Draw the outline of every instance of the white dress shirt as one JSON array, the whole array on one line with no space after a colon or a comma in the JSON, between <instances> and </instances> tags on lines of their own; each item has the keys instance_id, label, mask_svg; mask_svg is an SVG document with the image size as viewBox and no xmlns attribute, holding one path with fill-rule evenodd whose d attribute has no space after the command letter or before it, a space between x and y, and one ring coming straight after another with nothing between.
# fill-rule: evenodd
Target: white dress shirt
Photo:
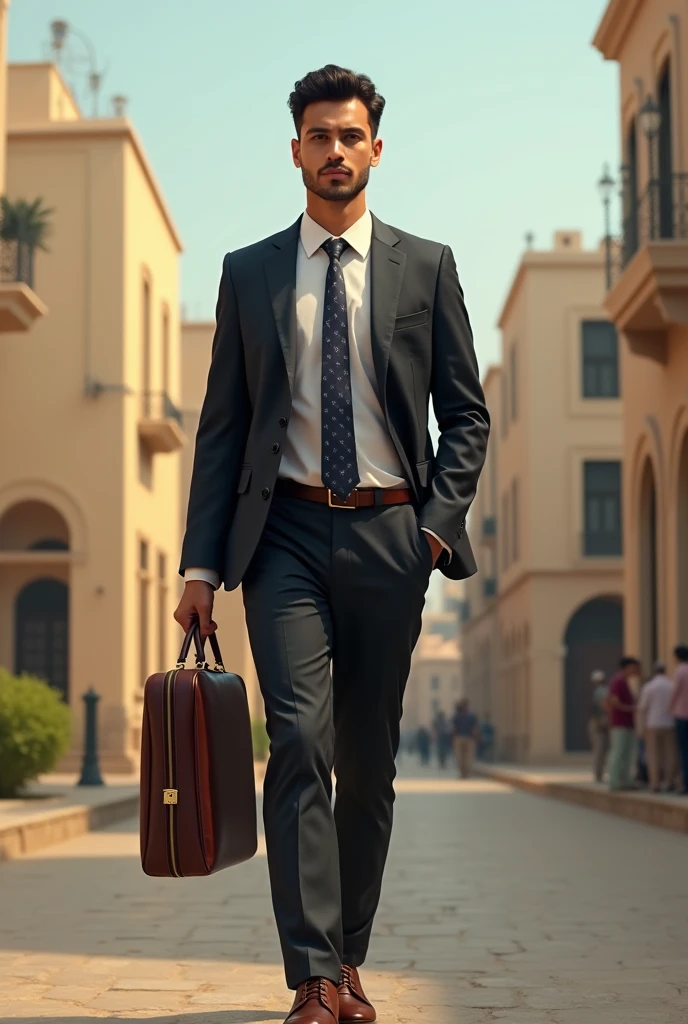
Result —
<instances>
[{"instance_id":1,"label":"white dress shirt","mask_svg":"<svg viewBox=\"0 0 688 1024\"><path fill-rule=\"evenodd\" d=\"M649 681L642 687L638 705L638 711L643 718L645 728L674 729L674 719L670 709L673 686L672 680L664 674L660 674Z\"/></svg>"},{"instance_id":2,"label":"white dress shirt","mask_svg":"<svg viewBox=\"0 0 688 1024\"><path fill-rule=\"evenodd\" d=\"M320 246L333 235L304 212L301 224L296 266L296 366L292 397L292 406L278 476L312 486L321 486L321 382L323 310L329 257ZM370 288L372 224L371 212L367 211L340 236L349 243L340 260L345 283L349 334L349 360L357 460L361 487L393 488L406 486L407 481L386 424L377 389L371 337ZM201 579L218 588L220 579L213 570L189 567L184 574L185 580ZM451 548L431 530L425 530L437 539L451 556Z\"/></svg>"}]
</instances>

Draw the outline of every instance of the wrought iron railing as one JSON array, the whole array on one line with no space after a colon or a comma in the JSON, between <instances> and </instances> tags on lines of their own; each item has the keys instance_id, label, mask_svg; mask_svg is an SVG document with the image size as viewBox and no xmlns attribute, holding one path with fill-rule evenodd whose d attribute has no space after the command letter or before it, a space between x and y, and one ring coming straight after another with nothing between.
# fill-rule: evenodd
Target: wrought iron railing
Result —
<instances>
[{"instance_id":1,"label":"wrought iron railing","mask_svg":"<svg viewBox=\"0 0 688 1024\"><path fill-rule=\"evenodd\" d=\"M14 239L4 239L0 237L0 281L4 283L23 283L33 288L34 274L34 247L28 243Z\"/></svg>"},{"instance_id":2,"label":"wrought iron railing","mask_svg":"<svg viewBox=\"0 0 688 1024\"><path fill-rule=\"evenodd\" d=\"M483 579L483 595L485 599L491 599L497 597L497 582L495 578L491 577L487 577Z\"/></svg>"},{"instance_id":3,"label":"wrought iron railing","mask_svg":"<svg viewBox=\"0 0 688 1024\"><path fill-rule=\"evenodd\" d=\"M497 526L496 516L484 516L482 524L482 534L484 540L490 540L496 538Z\"/></svg>"},{"instance_id":4,"label":"wrought iron railing","mask_svg":"<svg viewBox=\"0 0 688 1024\"><path fill-rule=\"evenodd\" d=\"M652 241L667 239L688 240L688 173L674 173L674 174L652 180L638 197L626 196L624 200L623 231L620 258L621 268L625 267L641 247Z\"/></svg>"},{"instance_id":5,"label":"wrought iron railing","mask_svg":"<svg viewBox=\"0 0 688 1024\"><path fill-rule=\"evenodd\" d=\"M173 419L181 427L183 423L183 411L174 404L167 393L163 391L147 391L143 393L143 419L154 420Z\"/></svg>"}]
</instances>

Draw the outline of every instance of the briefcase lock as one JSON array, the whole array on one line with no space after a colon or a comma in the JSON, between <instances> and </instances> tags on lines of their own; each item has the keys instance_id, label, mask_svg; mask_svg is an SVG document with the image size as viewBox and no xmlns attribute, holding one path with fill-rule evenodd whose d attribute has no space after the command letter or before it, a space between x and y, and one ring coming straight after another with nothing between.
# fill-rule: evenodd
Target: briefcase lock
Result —
<instances>
[{"instance_id":1,"label":"briefcase lock","mask_svg":"<svg viewBox=\"0 0 688 1024\"><path fill-rule=\"evenodd\" d=\"M166 805L176 805L178 802L178 789L163 789L163 803Z\"/></svg>"}]
</instances>

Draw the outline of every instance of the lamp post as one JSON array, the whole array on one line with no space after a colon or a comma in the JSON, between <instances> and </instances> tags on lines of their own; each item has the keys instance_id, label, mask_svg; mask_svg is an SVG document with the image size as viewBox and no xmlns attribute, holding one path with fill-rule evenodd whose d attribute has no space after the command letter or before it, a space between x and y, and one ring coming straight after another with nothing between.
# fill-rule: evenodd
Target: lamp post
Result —
<instances>
[{"instance_id":1,"label":"lamp post","mask_svg":"<svg viewBox=\"0 0 688 1024\"><path fill-rule=\"evenodd\" d=\"M661 123L661 112L649 93L639 113L639 121L642 129L648 141L649 167L649 179L648 192L650 208L650 240L657 237L658 218L657 213L658 188L656 151L655 146Z\"/></svg>"},{"instance_id":2,"label":"lamp post","mask_svg":"<svg viewBox=\"0 0 688 1024\"><path fill-rule=\"evenodd\" d=\"M76 28L69 22L63 19L57 19L50 23L52 37L51 46L55 53L58 64L65 45L65 41L69 36L73 36L80 40L86 49L89 69L88 78L89 87L92 95L93 108L92 117L98 117L98 95L102 84L103 74L98 70L95 49L89 37Z\"/></svg>"},{"instance_id":3,"label":"lamp post","mask_svg":"<svg viewBox=\"0 0 688 1024\"><path fill-rule=\"evenodd\" d=\"M616 184L610 173L608 164L604 164L602 175L598 181L598 190L603 203L605 230L605 265L606 287L607 291L611 290L612 278L611 241L610 210L611 197Z\"/></svg>"}]
</instances>

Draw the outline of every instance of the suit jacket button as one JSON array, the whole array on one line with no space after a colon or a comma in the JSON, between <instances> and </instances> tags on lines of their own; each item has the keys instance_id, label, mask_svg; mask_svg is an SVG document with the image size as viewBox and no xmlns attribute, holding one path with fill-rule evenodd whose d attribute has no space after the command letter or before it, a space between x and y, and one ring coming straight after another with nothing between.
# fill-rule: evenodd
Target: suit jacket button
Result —
<instances>
[{"instance_id":1,"label":"suit jacket button","mask_svg":"<svg viewBox=\"0 0 688 1024\"><path fill-rule=\"evenodd\" d=\"M280 451L280 447L279 443L273 443L271 447L271 451L276 454Z\"/></svg>"},{"instance_id":2,"label":"suit jacket button","mask_svg":"<svg viewBox=\"0 0 688 1024\"><path fill-rule=\"evenodd\" d=\"M279 422L279 426L283 428L286 427L287 423L287 419L284 417L280 417Z\"/></svg>"},{"instance_id":3,"label":"suit jacket button","mask_svg":"<svg viewBox=\"0 0 688 1024\"><path fill-rule=\"evenodd\" d=\"M270 489L266 487L264 487L261 492L261 495L264 500L268 499L270 495Z\"/></svg>"}]
</instances>

